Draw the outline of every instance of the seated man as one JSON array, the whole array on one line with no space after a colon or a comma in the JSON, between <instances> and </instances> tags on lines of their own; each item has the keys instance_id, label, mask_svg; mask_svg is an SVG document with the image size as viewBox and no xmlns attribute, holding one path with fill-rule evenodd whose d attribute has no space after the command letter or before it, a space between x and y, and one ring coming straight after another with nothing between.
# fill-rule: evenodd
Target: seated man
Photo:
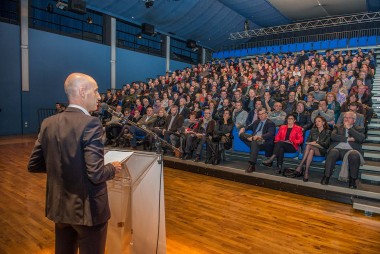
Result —
<instances>
[{"instance_id":1,"label":"seated man","mask_svg":"<svg viewBox=\"0 0 380 254\"><path fill-rule=\"evenodd\" d=\"M243 105L241 101L237 101L235 104L235 108L233 112L232 117L233 123L234 123L236 128L239 129L245 126L247 117L248 117L248 111L247 113L244 109L243 111L242 105Z\"/></svg>"},{"instance_id":2,"label":"seated man","mask_svg":"<svg viewBox=\"0 0 380 254\"><path fill-rule=\"evenodd\" d=\"M107 141L106 139L105 145L109 145L113 143L113 141L115 141L119 134L122 128L122 124L120 122L121 119L120 118L116 116L112 116L111 120L107 122L105 128L106 135ZM116 108L116 112L119 113L121 113L122 109L122 107L118 105Z\"/></svg>"},{"instance_id":3,"label":"seated man","mask_svg":"<svg viewBox=\"0 0 380 254\"><path fill-rule=\"evenodd\" d=\"M359 126L355 126L356 114L353 112L349 111L344 114L343 125L336 125L333 130L331 136L331 144L328 150L326 158L325 168L325 172L320 184L327 185L335 167L337 160L343 160L342 169L347 168L349 176L349 188L356 188L356 180L358 177L359 169L363 153L362 144L365 138L364 130L365 129Z\"/></svg>"},{"instance_id":4,"label":"seated man","mask_svg":"<svg viewBox=\"0 0 380 254\"><path fill-rule=\"evenodd\" d=\"M251 124L245 128L240 129L239 133L239 137L245 144L251 148L249 161L250 165L246 171L248 173L254 172L259 150L265 150L265 155L268 157L272 155L273 149L274 140L275 132L275 125L268 117L267 112L265 108L261 108L258 112L258 119ZM253 130L253 135L245 133L243 132L247 130Z\"/></svg>"},{"instance_id":5,"label":"seated man","mask_svg":"<svg viewBox=\"0 0 380 254\"><path fill-rule=\"evenodd\" d=\"M204 114L204 118L200 120L199 124L195 127L192 133L190 133L186 136L186 140L185 155L184 159L191 159L191 154L194 149L196 153L195 162L199 162L200 160L201 154L203 147L203 146L206 142L206 138L212 135L214 131L215 126L215 122L211 117L211 113L209 109L205 109Z\"/></svg>"},{"instance_id":6,"label":"seated man","mask_svg":"<svg viewBox=\"0 0 380 254\"><path fill-rule=\"evenodd\" d=\"M329 110L327 106L327 101L324 99L323 99L319 101L319 105L318 109L313 111L311 115L311 122L314 122L315 117L319 115L325 118L328 124L330 125L334 125L335 123L335 117L334 112L333 110Z\"/></svg>"},{"instance_id":7,"label":"seated man","mask_svg":"<svg viewBox=\"0 0 380 254\"><path fill-rule=\"evenodd\" d=\"M195 136L194 133L194 129L199 123L199 122L196 118L196 111L195 113L194 111L190 113L189 119L185 119L181 128L179 128L179 136L177 135L172 135L170 136L171 144L177 145L176 144L180 143L179 147L182 153L182 159L186 159L186 148L187 144L186 140L189 135L193 134L193 138Z\"/></svg>"},{"instance_id":8,"label":"seated man","mask_svg":"<svg viewBox=\"0 0 380 254\"><path fill-rule=\"evenodd\" d=\"M282 103L278 102L277 101L274 105L274 111L273 111L268 114L268 118L275 123L276 127L277 126L283 125L286 117L286 113L283 111L282 110Z\"/></svg>"},{"instance_id":9,"label":"seated man","mask_svg":"<svg viewBox=\"0 0 380 254\"><path fill-rule=\"evenodd\" d=\"M356 116L355 126L365 127L365 122L364 115L357 112L359 106L358 102L351 102L349 105L349 111L353 112L357 115ZM338 119L336 124L343 124L343 120L344 116L345 113L341 113Z\"/></svg>"},{"instance_id":10,"label":"seated man","mask_svg":"<svg viewBox=\"0 0 380 254\"><path fill-rule=\"evenodd\" d=\"M152 128L154 123L155 123L157 117L153 114L153 110L152 106L147 106L146 110L146 114L136 123L138 127L132 125L129 129L130 133L131 133L132 137L130 141L132 149L136 149L137 140L137 136L146 136L146 132L145 132L137 127L144 129L148 129L148 130Z\"/></svg>"},{"instance_id":11,"label":"seated man","mask_svg":"<svg viewBox=\"0 0 380 254\"><path fill-rule=\"evenodd\" d=\"M162 131L162 133L166 142L172 145L170 135L175 135L179 136L180 135L179 130L183 124L184 120L183 116L178 113L178 106L174 104L171 108L171 114L167 116L165 125ZM163 147L164 153L166 153L168 147Z\"/></svg>"}]
</instances>

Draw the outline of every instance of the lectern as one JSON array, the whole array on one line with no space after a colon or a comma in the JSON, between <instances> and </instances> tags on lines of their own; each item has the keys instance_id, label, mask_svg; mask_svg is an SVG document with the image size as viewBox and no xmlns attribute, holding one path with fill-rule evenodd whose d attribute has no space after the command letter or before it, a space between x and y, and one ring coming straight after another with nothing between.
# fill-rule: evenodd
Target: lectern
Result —
<instances>
[{"instance_id":1,"label":"lectern","mask_svg":"<svg viewBox=\"0 0 380 254\"><path fill-rule=\"evenodd\" d=\"M111 219L109 220L106 247L106 254L144 254L157 253L162 254L166 253L166 240L165 217L163 176L163 169L161 156L155 153L135 152L131 152L120 150L111 150L106 150L105 159L105 163L117 160L122 162L122 172L112 180L107 182L109 201L111 213Z\"/></svg>"}]
</instances>

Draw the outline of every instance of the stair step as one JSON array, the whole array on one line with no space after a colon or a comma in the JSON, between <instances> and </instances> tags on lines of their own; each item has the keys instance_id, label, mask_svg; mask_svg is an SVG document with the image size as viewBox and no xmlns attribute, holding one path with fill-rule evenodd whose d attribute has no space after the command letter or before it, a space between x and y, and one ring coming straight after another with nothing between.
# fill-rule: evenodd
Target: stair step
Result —
<instances>
[{"instance_id":1,"label":"stair step","mask_svg":"<svg viewBox=\"0 0 380 254\"><path fill-rule=\"evenodd\" d=\"M364 156L365 160L376 161L380 161L380 154L375 152L364 152Z\"/></svg>"},{"instance_id":2,"label":"stair step","mask_svg":"<svg viewBox=\"0 0 380 254\"><path fill-rule=\"evenodd\" d=\"M371 122L376 123L380 123L380 118L373 118L372 117Z\"/></svg>"},{"instance_id":3,"label":"stair step","mask_svg":"<svg viewBox=\"0 0 380 254\"><path fill-rule=\"evenodd\" d=\"M380 143L380 137L376 136L368 136L366 140L366 143Z\"/></svg>"},{"instance_id":4,"label":"stair step","mask_svg":"<svg viewBox=\"0 0 380 254\"><path fill-rule=\"evenodd\" d=\"M380 124L374 123L372 123L367 126L371 129L380 129Z\"/></svg>"},{"instance_id":5,"label":"stair step","mask_svg":"<svg viewBox=\"0 0 380 254\"><path fill-rule=\"evenodd\" d=\"M368 133L368 135L373 136L380 136L380 130L369 130Z\"/></svg>"},{"instance_id":6,"label":"stair step","mask_svg":"<svg viewBox=\"0 0 380 254\"><path fill-rule=\"evenodd\" d=\"M380 202L372 201L356 198L353 201L353 208L355 209L364 211L369 214L371 213L375 213L380 214Z\"/></svg>"},{"instance_id":7,"label":"stair step","mask_svg":"<svg viewBox=\"0 0 380 254\"><path fill-rule=\"evenodd\" d=\"M361 165L360 169L363 170L370 172L379 172L380 174L380 166L368 165L366 164L362 166Z\"/></svg>"},{"instance_id":8,"label":"stair step","mask_svg":"<svg viewBox=\"0 0 380 254\"><path fill-rule=\"evenodd\" d=\"M363 144L362 149L368 151L380 151L380 146L378 146L371 144Z\"/></svg>"},{"instance_id":9,"label":"stair step","mask_svg":"<svg viewBox=\"0 0 380 254\"><path fill-rule=\"evenodd\" d=\"M363 172L361 175L360 179L363 180L365 180L375 182L380 182L380 174L373 173Z\"/></svg>"}]
</instances>

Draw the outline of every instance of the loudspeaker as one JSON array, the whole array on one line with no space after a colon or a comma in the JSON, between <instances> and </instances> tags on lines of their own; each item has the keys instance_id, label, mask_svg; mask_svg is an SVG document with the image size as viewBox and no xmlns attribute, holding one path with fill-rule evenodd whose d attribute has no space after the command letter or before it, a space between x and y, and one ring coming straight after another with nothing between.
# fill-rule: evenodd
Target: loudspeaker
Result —
<instances>
[{"instance_id":1,"label":"loudspeaker","mask_svg":"<svg viewBox=\"0 0 380 254\"><path fill-rule=\"evenodd\" d=\"M80 14L85 14L86 12L86 1L82 0L69 0L68 3L68 10Z\"/></svg>"},{"instance_id":2,"label":"loudspeaker","mask_svg":"<svg viewBox=\"0 0 380 254\"><path fill-rule=\"evenodd\" d=\"M187 40L186 46L189 48L196 48L197 47L196 42L197 41L192 40L188 39L190 40Z\"/></svg>"},{"instance_id":3,"label":"loudspeaker","mask_svg":"<svg viewBox=\"0 0 380 254\"><path fill-rule=\"evenodd\" d=\"M142 33L146 34L151 36L155 34L155 29L153 25L145 23L143 23L142 26Z\"/></svg>"}]
</instances>

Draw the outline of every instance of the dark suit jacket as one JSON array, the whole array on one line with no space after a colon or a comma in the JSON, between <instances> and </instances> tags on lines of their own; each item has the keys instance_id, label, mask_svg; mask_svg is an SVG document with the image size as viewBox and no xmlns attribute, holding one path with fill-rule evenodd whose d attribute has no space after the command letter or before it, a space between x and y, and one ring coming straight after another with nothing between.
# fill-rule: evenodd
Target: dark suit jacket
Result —
<instances>
[{"instance_id":1,"label":"dark suit jacket","mask_svg":"<svg viewBox=\"0 0 380 254\"><path fill-rule=\"evenodd\" d=\"M275 123L269 119L267 119L262 129L262 138L264 139L264 143L261 145L264 146L265 153L266 156L270 156L272 153L274 144L274 140L276 128ZM251 124L247 126L245 130L252 130L253 134L256 130L260 122L260 118L256 120Z\"/></svg>"},{"instance_id":2,"label":"dark suit jacket","mask_svg":"<svg viewBox=\"0 0 380 254\"><path fill-rule=\"evenodd\" d=\"M166 123L164 127L164 129L172 132L177 132L182 125L184 121L184 120L183 116L177 113L174 119L170 129L168 129L170 122L173 116L169 115L166 119Z\"/></svg>"},{"instance_id":3,"label":"dark suit jacket","mask_svg":"<svg viewBox=\"0 0 380 254\"><path fill-rule=\"evenodd\" d=\"M98 118L86 115L79 109L69 107L64 112L48 118L43 121L39 135L29 161L28 170L32 172L47 172L46 207L46 216L56 223L64 223L78 225L94 226L106 222L110 217L110 211L109 207L106 181L112 179L115 174L115 167L111 164L104 165L104 153L102 141L103 131L101 123Z\"/></svg>"},{"instance_id":4,"label":"dark suit jacket","mask_svg":"<svg viewBox=\"0 0 380 254\"><path fill-rule=\"evenodd\" d=\"M365 128L358 126L354 126L348 130L349 137L353 137L356 141L350 141L348 142L353 149L358 151L362 154L364 154L363 150L362 149L362 143L364 142L365 138ZM331 134L331 144L328 150L329 151L336 146L341 142L345 142L347 141L347 137L345 135L345 129L343 125L335 125L333 130Z\"/></svg>"},{"instance_id":5,"label":"dark suit jacket","mask_svg":"<svg viewBox=\"0 0 380 254\"><path fill-rule=\"evenodd\" d=\"M179 114L182 115L184 119L188 119L190 115L190 109L186 106L184 106L181 113ZM178 106L178 112L180 112L180 108Z\"/></svg>"}]
</instances>

